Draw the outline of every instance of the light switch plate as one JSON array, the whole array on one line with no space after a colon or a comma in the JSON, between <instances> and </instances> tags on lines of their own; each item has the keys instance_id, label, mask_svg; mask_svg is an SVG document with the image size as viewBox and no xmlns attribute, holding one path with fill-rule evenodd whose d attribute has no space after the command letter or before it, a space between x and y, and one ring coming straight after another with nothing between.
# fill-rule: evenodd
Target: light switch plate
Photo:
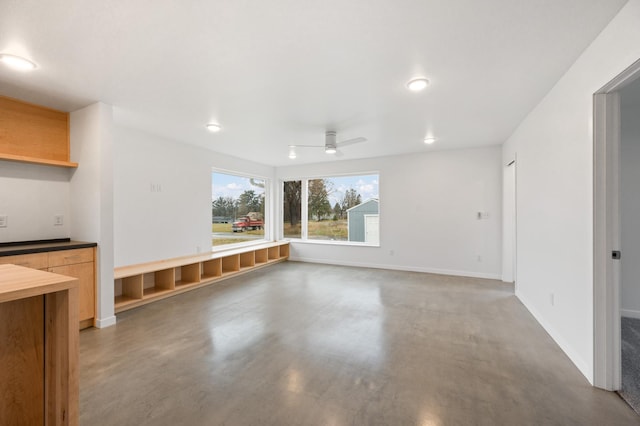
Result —
<instances>
[{"instance_id":1,"label":"light switch plate","mask_svg":"<svg viewBox=\"0 0 640 426\"><path fill-rule=\"evenodd\" d=\"M0 215L0 228L4 228L8 227L8 216L6 215Z\"/></svg>"},{"instance_id":2,"label":"light switch plate","mask_svg":"<svg viewBox=\"0 0 640 426\"><path fill-rule=\"evenodd\" d=\"M54 218L54 226L62 226L63 224L63 215L55 215Z\"/></svg>"}]
</instances>

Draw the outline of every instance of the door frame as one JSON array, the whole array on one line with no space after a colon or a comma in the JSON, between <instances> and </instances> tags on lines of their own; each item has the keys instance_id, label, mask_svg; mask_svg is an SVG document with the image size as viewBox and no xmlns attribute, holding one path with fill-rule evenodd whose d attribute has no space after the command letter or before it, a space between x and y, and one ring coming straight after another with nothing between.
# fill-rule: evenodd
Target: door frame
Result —
<instances>
[{"instance_id":1,"label":"door frame","mask_svg":"<svg viewBox=\"0 0 640 426\"><path fill-rule=\"evenodd\" d=\"M503 166L503 251L502 260L503 264L502 273L502 282L514 282L514 290L517 290L517 154L514 153L513 159Z\"/></svg>"},{"instance_id":2,"label":"door frame","mask_svg":"<svg viewBox=\"0 0 640 426\"><path fill-rule=\"evenodd\" d=\"M621 341L620 296L621 287L620 276L620 262L612 259L611 254L612 250L620 250L621 228L619 205L620 193L620 103L619 90L640 77L640 60L638 60L593 95L593 225L593 282L594 372L593 376L594 386L613 391L621 388Z\"/></svg>"}]
</instances>

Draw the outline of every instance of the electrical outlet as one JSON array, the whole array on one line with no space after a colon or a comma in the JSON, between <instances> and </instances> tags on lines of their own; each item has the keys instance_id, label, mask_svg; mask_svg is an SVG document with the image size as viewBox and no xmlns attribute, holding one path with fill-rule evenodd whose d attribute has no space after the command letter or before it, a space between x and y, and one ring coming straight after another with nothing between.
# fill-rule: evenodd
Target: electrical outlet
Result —
<instances>
[{"instance_id":1,"label":"electrical outlet","mask_svg":"<svg viewBox=\"0 0 640 426\"><path fill-rule=\"evenodd\" d=\"M8 216L6 215L0 215L0 228L4 228L8 227Z\"/></svg>"},{"instance_id":2,"label":"electrical outlet","mask_svg":"<svg viewBox=\"0 0 640 426\"><path fill-rule=\"evenodd\" d=\"M554 293L550 293L550 302L551 306L555 306L555 297Z\"/></svg>"},{"instance_id":3,"label":"electrical outlet","mask_svg":"<svg viewBox=\"0 0 640 426\"><path fill-rule=\"evenodd\" d=\"M55 215L54 218L54 226L62 226L63 224L63 215Z\"/></svg>"}]
</instances>

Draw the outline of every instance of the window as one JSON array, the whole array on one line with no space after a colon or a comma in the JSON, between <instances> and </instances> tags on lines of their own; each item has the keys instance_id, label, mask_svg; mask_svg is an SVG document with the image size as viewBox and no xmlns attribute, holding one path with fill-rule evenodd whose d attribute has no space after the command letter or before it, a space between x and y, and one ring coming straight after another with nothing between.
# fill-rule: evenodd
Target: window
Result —
<instances>
[{"instance_id":1,"label":"window","mask_svg":"<svg viewBox=\"0 0 640 426\"><path fill-rule=\"evenodd\" d=\"M212 247L234 244L264 239L266 222L265 217L265 205L267 201L267 181L263 178L236 175L212 171Z\"/></svg>"},{"instance_id":2,"label":"window","mask_svg":"<svg viewBox=\"0 0 640 426\"><path fill-rule=\"evenodd\" d=\"M302 194L302 181L298 180L294 181L285 181L283 187L283 234L284 238L301 238L302 234L302 226L301 222L302 218L302 204L301 200Z\"/></svg>"},{"instance_id":3,"label":"window","mask_svg":"<svg viewBox=\"0 0 640 426\"><path fill-rule=\"evenodd\" d=\"M283 183L283 237L307 240L360 243L374 245L379 245L379 174L368 174L366 175L340 176L295 180L288 180Z\"/></svg>"}]
</instances>

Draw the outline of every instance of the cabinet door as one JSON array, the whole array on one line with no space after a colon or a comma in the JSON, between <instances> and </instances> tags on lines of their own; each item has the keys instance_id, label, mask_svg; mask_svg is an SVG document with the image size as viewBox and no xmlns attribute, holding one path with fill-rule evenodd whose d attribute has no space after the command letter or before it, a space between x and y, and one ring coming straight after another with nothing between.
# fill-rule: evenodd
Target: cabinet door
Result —
<instances>
[{"instance_id":1,"label":"cabinet door","mask_svg":"<svg viewBox=\"0 0 640 426\"><path fill-rule=\"evenodd\" d=\"M79 320L81 321L94 318L95 314L95 279L94 262L81 263L70 265L60 266L49 268L50 272L73 277L79 279Z\"/></svg>"}]
</instances>

